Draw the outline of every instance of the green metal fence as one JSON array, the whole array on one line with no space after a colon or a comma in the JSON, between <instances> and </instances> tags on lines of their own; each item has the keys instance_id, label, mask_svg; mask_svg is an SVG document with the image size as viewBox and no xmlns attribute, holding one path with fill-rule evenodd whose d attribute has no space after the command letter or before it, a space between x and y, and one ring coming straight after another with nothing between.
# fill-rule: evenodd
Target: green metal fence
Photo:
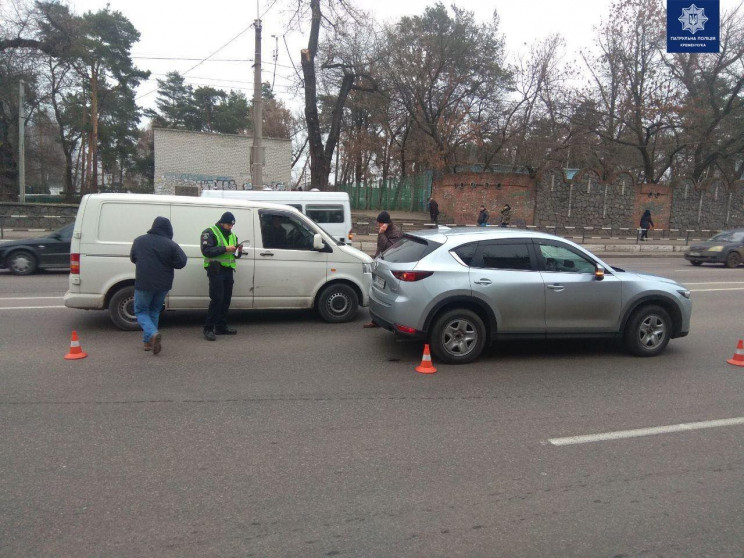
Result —
<instances>
[{"instance_id":1,"label":"green metal fence","mask_svg":"<svg viewBox=\"0 0 744 558\"><path fill-rule=\"evenodd\" d=\"M348 192L350 198L352 209L363 210L388 210L411 211L427 211L427 201L431 193L433 173L427 172L422 174L403 178L393 178L385 181L379 180L357 183L339 184L336 190Z\"/></svg>"}]
</instances>

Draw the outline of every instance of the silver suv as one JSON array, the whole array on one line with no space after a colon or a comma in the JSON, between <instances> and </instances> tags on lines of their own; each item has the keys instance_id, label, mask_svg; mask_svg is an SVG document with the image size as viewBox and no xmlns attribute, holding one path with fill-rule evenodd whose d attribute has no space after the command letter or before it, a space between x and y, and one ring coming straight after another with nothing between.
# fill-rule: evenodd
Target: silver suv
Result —
<instances>
[{"instance_id":1,"label":"silver suv","mask_svg":"<svg viewBox=\"0 0 744 558\"><path fill-rule=\"evenodd\" d=\"M621 337L628 351L639 356L655 356L662 352L671 338L686 336L689 332L691 312L690 291L673 280L611 267L583 248L560 237L525 230L497 228L441 228L409 233L375 261L370 296L370 314L377 324L400 335L427 340L434 355L442 362L456 364L471 362L480 355L488 341L512 338Z\"/></svg>"}]
</instances>

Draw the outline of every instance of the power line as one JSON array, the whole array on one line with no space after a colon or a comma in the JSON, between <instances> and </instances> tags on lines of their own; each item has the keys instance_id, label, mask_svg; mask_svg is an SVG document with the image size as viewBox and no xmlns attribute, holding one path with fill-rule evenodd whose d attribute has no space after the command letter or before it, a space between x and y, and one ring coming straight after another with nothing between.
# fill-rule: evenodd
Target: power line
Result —
<instances>
[{"instance_id":1,"label":"power line","mask_svg":"<svg viewBox=\"0 0 744 558\"><path fill-rule=\"evenodd\" d=\"M237 39L250 29L253 25L253 23L238 33L238 34L228 41L215 51L184 72L182 75L184 76L188 73L202 64L211 58ZM155 92L157 92L158 88L156 88L146 93L135 98L136 101Z\"/></svg>"}]
</instances>

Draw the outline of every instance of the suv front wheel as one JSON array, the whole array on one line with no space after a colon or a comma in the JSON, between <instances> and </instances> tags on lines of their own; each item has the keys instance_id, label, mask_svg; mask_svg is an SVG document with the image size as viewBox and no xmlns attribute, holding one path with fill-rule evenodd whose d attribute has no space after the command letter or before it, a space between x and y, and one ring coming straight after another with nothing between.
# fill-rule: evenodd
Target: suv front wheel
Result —
<instances>
[{"instance_id":1,"label":"suv front wheel","mask_svg":"<svg viewBox=\"0 0 744 558\"><path fill-rule=\"evenodd\" d=\"M624 333L625 348L631 353L637 356L655 356L662 352L670 340L671 328L672 324L668 313L662 307L655 305L648 305L638 309L633 313L626 326Z\"/></svg>"},{"instance_id":2,"label":"suv front wheel","mask_svg":"<svg viewBox=\"0 0 744 558\"><path fill-rule=\"evenodd\" d=\"M442 314L435 322L431 330L430 341L432 352L440 361L450 364L462 364L471 362L479 356L485 347L486 339L486 329L480 317L474 312L464 309L454 309Z\"/></svg>"}]
</instances>

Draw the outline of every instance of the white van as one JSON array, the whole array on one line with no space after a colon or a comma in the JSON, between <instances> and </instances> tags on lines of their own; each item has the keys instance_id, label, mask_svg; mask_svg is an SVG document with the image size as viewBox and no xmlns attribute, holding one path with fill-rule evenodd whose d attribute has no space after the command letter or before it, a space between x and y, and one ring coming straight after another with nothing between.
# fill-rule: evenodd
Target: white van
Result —
<instances>
[{"instance_id":1,"label":"white van","mask_svg":"<svg viewBox=\"0 0 744 558\"><path fill-rule=\"evenodd\" d=\"M76 217L71 244L69 289L64 298L65 305L71 308L92 309L108 309L113 323L124 330L138 329L133 307L135 266L128 260L133 239L147 232L158 215L170 218L174 231L174 239L189 257L186 267L175 272L174 284L164 304L168 310L207 309L209 304L208 282L200 249L200 237L203 230L217 222L225 211L231 211L236 219L233 231L245 248L237 263L231 309L283 309L314 308L327 322L345 322L353 319L359 306L368 306L372 258L355 248L338 243L320 227L294 208L284 205L238 200L213 199L179 196L123 194L91 194L83 197ZM262 230L276 217L286 232L283 242L269 248L264 247Z\"/></svg>"},{"instance_id":2,"label":"white van","mask_svg":"<svg viewBox=\"0 0 744 558\"><path fill-rule=\"evenodd\" d=\"M319 225L335 239L341 242L351 242L353 238L349 195L345 192L299 191L245 190L203 190L200 195L205 198L240 199L289 205L297 209Z\"/></svg>"}]
</instances>

